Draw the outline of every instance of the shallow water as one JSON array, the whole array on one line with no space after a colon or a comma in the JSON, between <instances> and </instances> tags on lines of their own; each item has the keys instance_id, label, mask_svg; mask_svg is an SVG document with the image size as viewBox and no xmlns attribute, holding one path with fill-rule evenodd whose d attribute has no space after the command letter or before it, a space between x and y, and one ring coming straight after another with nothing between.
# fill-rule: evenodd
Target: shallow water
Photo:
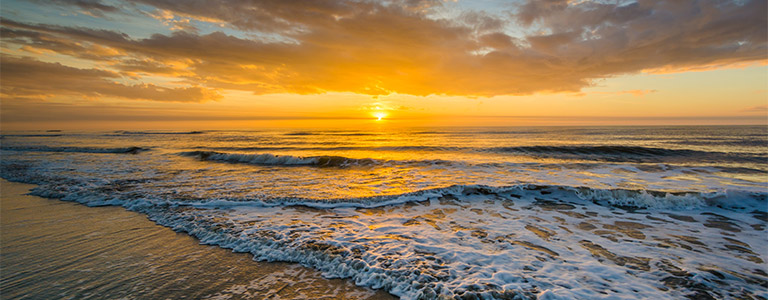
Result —
<instances>
[{"instance_id":1,"label":"shallow water","mask_svg":"<svg viewBox=\"0 0 768 300\"><path fill-rule=\"evenodd\" d=\"M77 204L25 195L33 185L26 185L0 180L0 254L0 293L3 299L275 299L394 299L383 292L357 287L348 281L323 279L318 272L295 264L254 262L248 254L237 254L217 247L200 245L194 238L154 224L143 215L127 211L119 207L90 208Z\"/></svg>"},{"instance_id":2,"label":"shallow water","mask_svg":"<svg viewBox=\"0 0 768 300\"><path fill-rule=\"evenodd\" d=\"M41 185L33 193L93 205L120 205L149 215L156 222L196 236L204 242L255 254L255 259L297 262L321 270L325 276L349 278L359 285L386 290L405 299L482 295L490 297L591 298L768 297L765 232L768 188L768 126L729 127L617 127L456 128L364 131L334 130L210 131L180 132L4 132L0 153L3 178Z\"/></svg>"}]
</instances>

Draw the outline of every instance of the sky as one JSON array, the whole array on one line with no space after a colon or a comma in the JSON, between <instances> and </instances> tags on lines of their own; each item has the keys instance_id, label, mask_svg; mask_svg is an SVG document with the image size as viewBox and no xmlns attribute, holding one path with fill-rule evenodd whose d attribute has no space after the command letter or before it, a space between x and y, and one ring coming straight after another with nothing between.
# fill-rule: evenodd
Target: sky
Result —
<instances>
[{"instance_id":1,"label":"sky","mask_svg":"<svg viewBox=\"0 0 768 300\"><path fill-rule=\"evenodd\" d=\"M524 0L512 1L490 0L236 0L214 1L192 0L3 0L0 4L0 130L93 129L110 128L175 129L243 129L267 127L486 126L575 125L655 125L768 124L768 1L686 0Z\"/></svg>"}]
</instances>

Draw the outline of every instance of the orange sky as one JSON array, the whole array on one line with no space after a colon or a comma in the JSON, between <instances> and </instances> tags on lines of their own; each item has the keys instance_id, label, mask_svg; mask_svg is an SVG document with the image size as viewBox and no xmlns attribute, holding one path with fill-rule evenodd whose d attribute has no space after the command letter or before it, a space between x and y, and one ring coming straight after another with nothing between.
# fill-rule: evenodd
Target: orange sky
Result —
<instances>
[{"instance_id":1,"label":"orange sky","mask_svg":"<svg viewBox=\"0 0 768 300\"><path fill-rule=\"evenodd\" d=\"M53 1L2 1L0 27L0 120L3 130L126 128L212 128L368 126L626 125L639 124L768 124L768 29L766 1L449 1L427 0L351 1L285 1L57 0Z\"/></svg>"}]
</instances>

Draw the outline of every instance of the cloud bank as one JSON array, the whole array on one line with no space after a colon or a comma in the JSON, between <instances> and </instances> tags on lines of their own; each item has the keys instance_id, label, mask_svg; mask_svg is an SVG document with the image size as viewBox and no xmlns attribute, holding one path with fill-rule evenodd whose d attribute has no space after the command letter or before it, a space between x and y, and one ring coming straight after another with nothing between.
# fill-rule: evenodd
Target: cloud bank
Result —
<instances>
[{"instance_id":1,"label":"cloud bank","mask_svg":"<svg viewBox=\"0 0 768 300\"><path fill-rule=\"evenodd\" d=\"M19 59L11 57L7 57L0 60L0 69L3 73L0 94L5 100L28 99L42 99L53 96L74 96L88 98L95 98L106 96L121 98L161 101L186 102L199 102L221 98L215 91L200 87L167 88L151 84L124 84L113 80L118 79L120 75L111 71L94 69L81 69L65 66L58 63L48 63L26 58Z\"/></svg>"},{"instance_id":2,"label":"cloud bank","mask_svg":"<svg viewBox=\"0 0 768 300\"><path fill-rule=\"evenodd\" d=\"M273 0L258 1L148 0L114 2L57 0L44 2L53 7L69 7L89 11L92 16L149 14L173 29L171 33L151 33L144 37L133 37L123 32L64 24L33 23L7 18L0 21L0 36L6 48L17 47L13 55L4 52L2 60L2 95L6 97L40 97L53 94L103 96L162 101L203 101L219 99L218 89L244 90L259 94L283 93L306 94L345 92L373 95L400 94L484 97L559 92L576 92L602 78L646 71L675 71L745 63L765 63L768 58L767 1L729 1L643 0L619 4L599 1L535 0L517 3L499 14L480 11L451 11L439 1L393 0L389 1ZM38 53L54 53L99 64L102 68L77 68L20 57L19 52L35 58ZM178 78L185 87L167 87L145 82L155 75ZM194 24L217 26L222 30L205 32ZM138 84L120 83L127 79Z\"/></svg>"}]
</instances>

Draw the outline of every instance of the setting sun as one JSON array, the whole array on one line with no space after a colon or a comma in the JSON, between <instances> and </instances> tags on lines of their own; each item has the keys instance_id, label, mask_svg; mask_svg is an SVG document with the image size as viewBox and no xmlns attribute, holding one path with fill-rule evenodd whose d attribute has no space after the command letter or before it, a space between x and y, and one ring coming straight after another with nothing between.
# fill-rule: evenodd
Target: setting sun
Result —
<instances>
[{"instance_id":1,"label":"setting sun","mask_svg":"<svg viewBox=\"0 0 768 300\"><path fill-rule=\"evenodd\" d=\"M373 114L377 119L377 121L381 121L383 118L387 116L387 114L383 112L377 112Z\"/></svg>"}]
</instances>

